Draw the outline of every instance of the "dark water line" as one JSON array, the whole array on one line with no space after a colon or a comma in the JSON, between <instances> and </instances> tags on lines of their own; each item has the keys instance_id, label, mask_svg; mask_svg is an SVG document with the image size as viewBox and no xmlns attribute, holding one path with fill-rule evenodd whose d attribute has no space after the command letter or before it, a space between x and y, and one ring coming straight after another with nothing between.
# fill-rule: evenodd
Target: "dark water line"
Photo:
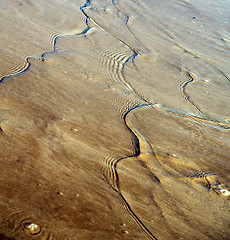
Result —
<instances>
[{"instance_id":1,"label":"dark water line","mask_svg":"<svg viewBox=\"0 0 230 240\"><path fill-rule=\"evenodd\" d=\"M135 134L133 130L132 130L127 122L127 117L130 113L135 111L136 110L146 107L153 107L153 105L151 104L145 104L141 105L135 106L127 111L124 115L123 119L126 126L129 131L134 135L136 142L136 147L135 145L136 153L131 156L129 156L115 160L111 166L114 178L115 178L115 186L110 185L120 196L123 202L126 209L136 223L146 234L149 238L153 240L157 240L157 237L152 234L151 232L145 225L137 215L128 202L125 197L122 193L121 188L120 190L119 175L117 169L117 164L118 166L119 162L128 158L137 157L139 156L141 152L140 147L140 143L138 138ZM157 177L153 175L153 176L160 184L160 180ZM170 114L166 111L162 113L165 114L169 115ZM180 117L182 116L178 116L171 114L172 116L176 117ZM195 120L189 120L192 121L196 123ZM204 174L205 177L208 174ZM107 182L109 182L108 179Z\"/></svg>"},{"instance_id":2,"label":"dark water line","mask_svg":"<svg viewBox=\"0 0 230 240\"><path fill-rule=\"evenodd\" d=\"M150 104L142 104L144 105L139 105L132 108L127 111L124 115L123 119L126 126L129 130L134 136L137 143L135 147L136 151L132 156L128 156L124 158L121 158L117 160L116 161L112 167L113 167L113 171L115 175L115 182L116 186L112 188L119 194L123 201L126 209L132 217L136 223L146 234L149 238L149 239L156 240L158 240L157 239L144 224L141 220L135 213L130 205L123 195L120 188L119 179L119 175L117 171L117 166L119 162L128 158L134 157L138 157L140 154L140 146L138 137L137 137L127 123L127 118L128 114L138 109L149 106L153 106Z\"/></svg>"},{"instance_id":3,"label":"dark water line","mask_svg":"<svg viewBox=\"0 0 230 240\"><path fill-rule=\"evenodd\" d=\"M24 61L25 61L26 64L25 65L24 69L23 69L18 73L10 74L6 76L3 76L0 80L0 85L3 81L3 80L11 77L18 76L24 73L28 70L30 66L29 59L39 59L43 60L43 57L26 57Z\"/></svg>"},{"instance_id":4,"label":"dark water line","mask_svg":"<svg viewBox=\"0 0 230 240\"><path fill-rule=\"evenodd\" d=\"M134 63L134 59L139 56L138 55L136 52L133 52L133 55L128 58L124 63L122 66L121 70L121 74L126 84L129 85L132 90L136 96L142 100L144 102L148 104L152 104L151 105L153 104L151 103L145 98L137 92L127 80L126 81L123 73L125 65L126 64L131 60L134 65L135 69L136 68Z\"/></svg>"},{"instance_id":5,"label":"dark water line","mask_svg":"<svg viewBox=\"0 0 230 240\"><path fill-rule=\"evenodd\" d=\"M54 42L53 45L53 50L48 52L46 52L41 55L42 61L46 60L45 59L45 55L51 54L58 51L56 51L56 46L57 40L61 38L70 37L79 36L87 34L90 29L90 28L87 23L87 27L80 33L75 34L71 35L66 35L56 36L56 38L52 41ZM63 53L66 51L61 51L58 53Z\"/></svg>"},{"instance_id":6,"label":"dark water line","mask_svg":"<svg viewBox=\"0 0 230 240\"><path fill-rule=\"evenodd\" d=\"M188 75L189 79L189 80L180 84L181 90L186 101L188 101L201 115L201 117L197 116L194 118L200 119L206 121L210 121L214 123L220 124L225 124L227 123L214 119L202 111L202 109L190 98L186 92L186 88L188 84L193 82L196 80L194 75L187 70L182 68L177 65L172 63L168 60L163 58L165 60L171 65L178 69L180 71L182 71ZM182 115L186 115L190 117L192 116L188 113L186 114L182 112L162 107L161 109L170 112L168 113L173 112L178 113ZM228 130L228 127L227 128Z\"/></svg>"},{"instance_id":7,"label":"dark water line","mask_svg":"<svg viewBox=\"0 0 230 240\"><path fill-rule=\"evenodd\" d=\"M186 72L189 76L190 80L186 82L181 85L182 91L185 98L201 115L203 117L198 117L198 116L195 118L200 119L206 121L210 121L214 123L220 124L223 123L224 125L224 122L221 122L212 118L204 113L191 99L187 94L186 92L186 88L188 84L194 82L194 78L190 73L185 70L182 69L182 71ZM128 61L132 61L132 63L137 71L134 60L138 57L138 53L137 55L134 51L134 54L126 60L122 67L121 72L124 79L127 84L131 87L133 91L136 95L137 96L148 105L153 107L155 104L150 102L150 101L141 95L132 87L130 83L128 83L123 74L124 68L126 63L130 62ZM164 108L163 110L169 113L178 113L177 111ZM221 128L228 129L229 129L229 127L223 126L221 124ZM191 116L187 114L179 113L185 116L191 117Z\"/></svg>"},{"instance_id":8,"label":"dark water line","mask_svg":"<svg viewBox=\"0 0 230 240\"><path fill-rule=\"evenodd\" d=\"M223 76L225 77L223 78L226 78L229 83L230 81L230 77L220 69L213 64L215 63L213 63L208 60L206 60L203 58L190 51L177 42L176 38L170 33L167 30L159 28L160 27L154 26L159 29L167 35L171 40L167 40L173 43L181 49L186 53L194 57L199 59L203 62L206 63L215 69Z\"/></svg>"},{"instance_id":9,"label":"dark water line","mask_svg":"<svg viewBox=\"0 0 230 240\"><path fill-rule=\"evenodd\" d=\"M105 31L118 40L128 47L134 54L138 55L142 55L142 53L141 53L128 43L118 37L111 32L106 29L100 25L97 21L92 18L87 14L86 13L84 10L84 9L89 7L91 5L91 1L89 0L87 0L86 4L84 6L80 7L80 9L85 16L87 20L88 19L89 19L97 25L97 26Z\"/></svg>"},{"instance_id":10,"label":"dark water line","mask_svg":"<svg viewBox=\"0 0 230 240\"><path fill-rule=\"evenodd\" d=\"M127 118L128 114L138 109L150 106L153 106L150 104L142 104L144 105L139 105L135 106L130 109L125 113L123 118L125 125L130 132L131 132L135 139L136 144L135 149L135 153L132 155L117 159L110 163L111 167L111 169L114 179L114 186L113 186L105 175L104 176L105 179L108 184L121 198L124 204L125 208L130 215L138 226L139 226L148 237L149 239L154 240L158 240L156 236L154 236L137 215L128 202L122 193L121 188L120 190L119 175L117 170L117 166L120 161L130 158L134 157L138 157L140 154L140 146L138 137L135 134L129 126L127 122Z\"/></svg>"},{"instance_id":11,"label":"dark water line","mask_svg":"<svg viewBox=\"0 0 230 240\"><path fill-rule=\"evenodd\" d=\"M134 154L134 155L118 159L112 162L111 169L113 176L114 180L112 185L110 181L109 181L106 175L104 175L104 179L109 186L119 195L123 202L124 206L127 211L131 216L137 225L147 234L149 238L153 240L157 240L157 239L148 229L141 220L135 213L132 209L130 205L123 195L120 189L119 182L119 176L117 170L117 164L122 160L124 160L133 157L138 156L138 154Z\"/></svg>"},{"instance_id":12,"label":"dark water line","mask_svg":"<svg viewBox=\"0 0 230 240\"><path fill-rule=\"evenodd\" d=\"M123 120L126 126L129 130L134 136L137 142L137 146L135 147L139 150L135 153L137 154L132 156L132 157L136 157L140 156L141 152L140 146L140 142L137 136L136 135L135 130L132 130L132 129L129 125L127 121L127 117L130 113L142 108L148 107L152 107L154 106L150 103L145 103L147 104L143 104L135 106L127 111L124 115ZM137 131L148 144L150 146L149 142L147 140L140 132L136 130L136 133ZM151 148L151 153L153 153L152 146Z\"/></svg>"},{"instance_id":13,"label":"dark water line","mask_svg":"<svg viewBox=\"0 0 230 240\"><path fill-rule=\"evenodd\" d=\"M49 51L42 53L41 57L27 57L25 58L26 66L20 73L12 74L5 76L0 79L0 83L5 79L10 77L17 76L24 73L28 70L30 66L29 59L41 59L43 62L45 59L45 55L50 54L56 52L56 44L58 39L64 37L77 36L86 34L90 29L88 25L88 21L89 17L85 14L84 9L91 5L89 0L87 0L86 4L80 8L82 12L86 17L86 23L87 27L81 33L72 35L62 35L64 36L56 35L54 38L52 42L52 51ZM119 183L119 177L117 171L117 165L120 160L125 159L123 158L121 159L116 161L113 167L114 169L115 176L116 180L117 190L115 189L118 193L122 199L127 210L131 215L135 221L139 226L141 228L146 232L150 239L154 240L158 239L151 233L134 212L129 204L122 194L120 190ZM146 105L137 106L127 111L124 116L124 120L125 124L135 137L137 142L136 151L135 155L133 155L133 157L139 155L140 153L139 140L128 126L126 120L128 113L142 107L147 106L150 104ZM137 50L130 48L133 50L133 54L132 58L134 58L139 54ZM125 45L130 46L128 45L124 42Z\"/></svg>"},{"instance_id":14,"label":"dark water line","mask_svg":"<svg viewBox=\"0 0 230 240\"><path fill-rule=\"evenodd\" d=\"M137 150L135 155L131 156L132 157L138 157L140 154L140 146L138 138L133 132L131 128L128 126L127 122L127 118L128 114L138 109L145 108L143 107L151 106L151 104L147 103L148 104L139 105L135 106L127 111L124 115L123 118L124 123L127 128L132 134L132 136L133 134L135 138L137 143L137 147L136 145L135 147Z\"/></svg>"},{"instance_id":15,"label":"dark water line","mask_svg":"<svg viewBox=\"0 0 230 240\"><path fill-rule=\"evenodd\" d=\"M84 9L89 7L91 4L90 0L87 0L85 5L81 6L80 8L81 12L85 15L86 19L89 19L89 16L85 13Z\"/></svg>"},{"instance_id":16,"label":"dark water line","mask_svg":"<svg viewBox=\"0 0 230 240\"><path fill-rule=\"evenodd\" d=\"M185 52L194 57L199 59L205 63L206 63L211 66L215 69L222 75L223 75L225 79L229 82L230 82L230 77L224 72L219 68L214 65L215 64L211 62L207 60L206 60L198 55L190 51L184 47L180 44L178 42L174 36L169 32L165 29L157 25L152 23L152 24L155 28L159 30L169 37L169 39L167 38L168 41L174 44L184 51ZM144 8L152 14L152 13L148 7L144 7ZM139 1L138 0L138 4L142 5L143 8L143 5L139 3Z\"/></svg>"},{"instance_id":17,"label":"dark water line","mask_svg":"<svg viewBox=\"0 0 230 240\"><path fill-rule=\"evenodd\" d=\"M186 88L188 84L194 82L194 79L192 75L190 74L189 73L190 80L186 82L182 85L182 91L187 101L191 104L192 104L195 109L203 116L202 119L207 120L214 121L214 120L203 112L190 98L187 94L186 92Z\"/></svg>"},{"instance_id":18,"label":"dark water line","mask_svg":"<svg viewBox=\"0 0 230 240\"><path fill-rule=\"evenodd\" d=\"M149 239L154 240L158 240L150 231L144 224L140 219L135 213L132 209L128 202L127 201L121 193L119 188L119 194L121 197L125 205L125 207L127 210L131 215L139 227L148 235Z\"/></svg>"},{"instance_id":19,"label":"dark water line","mask_svg":"<svg viewBox=\"0 0 230 240\"><path fill-rule=\"evenodd\" d=\"M29 69L30 65L29 61L27 60L37 58L42 60L43 61L45 60L45 56L48 54L52 54L52 53L56 52L56 44L58 39L64 37L77 36L86 34L90 29L88 25L88 19L89 19L88 15L84 12L84 8L86 8L90 6L90 2L91 1L87 0L86 4L80 8L82 12L86 17L86 23L87 27L81 33L72 35L65 35L61 36L56 34L52 42L52 51L50 51L42 53L41 57L28 57L25 59L26 63L26 66L24 70L19 73L15 74L12 74L4 77L0 80L0 84L5 78L13 77L11 76L16 76L25 72ZM115 176L117 189L113 188L120 196L122 199L124 203L125 207L130 214L138 225L142 229L146 232L150 239L155 240L157 239L145 226L134 212L129 204L122 194L120 190L119 183L119 177L117 171L117 165L120 160L125 159L123 158L116 161L113 167ZM127 114L136 109L142 107L146 106L148 105L144 105L140 106L137 106L127 111L124 116L124 120L125 124L127 127L132 133L135 136L137 144L135 147L135 153L132 157L138 156L140 153L139 140L128 126L126 122L126 118ZM133 59L138 56L139 52L134 49L126 43L124 41L120 40L122 42L133 50L133 54L131 58Z\"/></svg>"},{"instance_id":20,"label":"dark water line","mask_svg":"<svg viewBox=\"0 0 230 240\"><path fill-rule=\"evenodd\" d=\"M128 43L123 40L117 36L115 35L111 32L102 27L98 22L91 18L90 18L96 25L105 31L118 40L128 47L133 53L139 55L143 55L142 53L137 50L132 46Z\"/></svg>"},{"instance_id":21,"label":"dark water line","mask_svg":"<svg viewBox=\"0 0 230 240\"><path fill-rule=\"evenodd\" d=\"M27 56L25 59L26 65L24 69L21 72L7 75L8 76L3 76L0 80L0 84L2 83L4 79L16 76L18 76L24 73L28 70L30 66L29 59L39 59L42 61L46 60L45 57L45 55L51 54L55 52L56 52L56 45L57 41L59 38L70 37L84 35L90 30L90 27L88 25L88 18L86 14L84 13L83 9L89 6L91 1L87 0L85 5L81 7L80 8L82 12L86 17L86 21L85 22L87 27L80 33L75 34L71 35L55 35L54 40L53 38L51 49L54 49L51 51L49 51L42 53L43 54L39 57L33 57ZM65 51L63 51L59 53L63 53Z\"/></svg>"},{"instance_id":22,"label":"dark water line","mask_svg":"<svg viewBox=\"0 0 230 240\"><path fill-rule=\"evenodd\" d=\"M85 8L89 7L91 3L90 0L86 0L86 3L82 6L80 8L81 11Z\"/></svg>"},{"instance_id":23,"label":"dark water line","mask_svg":"<svg viewBox=\"0 0 230 240\"><path fill-rule=\"evenodd\" d=\"M157 107L153 105L151 106L156 109L159 113L167 115L174 117L176 117L188 120L193 122L199 125L202 125L206 127L207 128L211 128L219 130L229 130L230 128L230 127L226 126L226 124L227 123L213 120L207 120L197 116L186 114L184 112L180 111L176 111L173 109L171 109L163 107ZM212 124L216 124L217 126L210 125ZM209 121L210 123L208 123ZM203 121L205 122L202 122Z\"/></svg>"},{"instance_id":24,"label":"dark water line","mask_svg":"<svg viewBox=\"0 0 230 240\"><path fill-rule=\"evenodd\" d=\"M185 89L188 84L194 81L194 80L190 73L189 75L191 79L191 80L187 82L182 86L182 90L185 97L187 101L195 107L199 113L203 116L202 118L198 117L196 118L199 118L203 120L211 121L215 123L221 123L220 121L216 120L213 119L201 111L201 110L190 98L187 94ZM212 64L199 57L185 49L184 47L177 43L177 42L173 36L164 29L159 28L162 31L172 39L171 41L180 48L187 52L189 54L195 57L197 57L201 60L207 63L213 67L223 75L226 79L230 81L229 77L223 72ZM131 60L135 68L135 64L134 62L135 58L139 56L142 53L140 53L127 43L115 36L111 33L102 27L96 22L92 19L98 26L109 33L120 41L127 46L133 51L133 55L125 62L122 68L122 72L123 72L124 66L127 62ZM154 103L150 103L150 101L139 94L126 80L124 81L133 89L134 93L142 100L146 103L151 104L153 107ZM128 22L129 18L129 16L121 11L115 4L115 0L111 0L112 4L116 10L123 14L126 18L126 23ZM86 4L87 8L90 4L90 1L86 1L89 2ZM88 18L90 17L85 14ZM123 77L124 79L124 75L122 73ZM126 24L127 28L129 27ZM160 27L154 26L158 28ZM130 29L129 31L132 33Z\"/></svg>"},{"instance_id":25,"label":"dark water line","mask_svg":"<svg viewBox=\"0 0 230 240\"><path fill-rule=\"evenodd\" d=\"M155 108L156 111L158 111L158 113L163 114L174 117L179 118L190 121L204 128L203 126L205 126L205 128L215 129L220 130L229 130L230 128L227 126L220 125L220 123L219 122L209 121L209 122L218 124L216 125L218 126L214 126L212 125L207 123L203 123L202 121L203 119L198 117L190 116L167 109L159 108L160 109ZM209 120L203 120L206 122Z\"/></svg>"},{"instance_id":26,"label":"dark water line","mask_svg":"<svg viewBox=\"0 0 230 240\"><path fill-rule=\"evenodd\" d=\"M132 62L133 62L138 55L136 52L134 52L131 58Z\"/></svg>"},{"instance_id":27,"label":"dark water line","mask_svg":"<svg viewBox=\"0 0 230 240\"><path fill-rule=\"evenodd\" d=\"M128 25L128 23L130 19L129 15L128 15L118 8L115 3L115 0L111 0L113 7L119 12L125 16L125 25L128 30L130 33L135 39L135 40L139 42L143 48L147 50L147 52L150 52L143 44L136 36L131 30ZM118 0L117 1L118 3Z\"/></svg>"}]
</instances>

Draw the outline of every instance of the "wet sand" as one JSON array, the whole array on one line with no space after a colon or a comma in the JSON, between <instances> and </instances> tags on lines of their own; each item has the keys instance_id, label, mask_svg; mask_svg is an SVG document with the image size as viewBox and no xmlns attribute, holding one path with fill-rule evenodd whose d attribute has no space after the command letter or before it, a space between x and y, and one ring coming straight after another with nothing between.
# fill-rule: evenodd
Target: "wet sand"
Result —
<instances>
[{"instance_id":1,"label":"wet sand","mask_svg":"<svg viewBox=\"0 0 230 240\"><path fill-rule=\"evenodd\" d=\"M11 1L3 0L0 4L1 21L0 42L0 154L0 240L55 239L131 239L208 239L230 239L230 163L230 73L229 58L230 54L229 15L228 10L230 6L229 1L184 1L109 0L96 1L54 0L50 1L20 0Z\"/></svg>"}]
</instances>

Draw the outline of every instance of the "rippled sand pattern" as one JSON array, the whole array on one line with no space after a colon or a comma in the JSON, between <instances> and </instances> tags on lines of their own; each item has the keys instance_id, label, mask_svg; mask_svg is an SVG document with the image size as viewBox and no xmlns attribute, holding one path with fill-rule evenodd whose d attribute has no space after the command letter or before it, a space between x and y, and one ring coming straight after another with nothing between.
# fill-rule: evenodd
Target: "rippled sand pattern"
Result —
<instances>
[{"instance_id":1,"label":"rippled sand pattern","mask_svg":"<svg viewBox=\"0 0 230 240\"><path fill-rule=\"evenodd\" d=\"M0 4L1 23L0 36L0 173L0 240L40 240L135 239L183 239L226 240L230 238L230 107L230 68L229 1L205 1L111 0L64 0L18 0L12 1L2 0Z\"/></svg>"}]
</instances>

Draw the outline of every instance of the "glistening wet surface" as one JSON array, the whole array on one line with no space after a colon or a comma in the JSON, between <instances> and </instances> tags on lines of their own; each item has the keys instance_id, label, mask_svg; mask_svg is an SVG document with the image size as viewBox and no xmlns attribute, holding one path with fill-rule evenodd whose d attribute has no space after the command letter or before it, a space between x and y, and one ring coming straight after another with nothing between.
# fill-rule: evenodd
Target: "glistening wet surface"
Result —
<instances>
[{"instance_id":1,"label":"glistening wet surface","mask_svg":"<svg viewBox=\"0 0 230 240\"><path fill-rule=\"evenodd\" d=\"M0 150L1 154L0 169L0 239L7 240L48 239L182 239L229 239L230 189L230 137L229 133L230 113L230 74L229 70L230 40L229 1L170 1L120 0L104 1L58 0L46 1L24 0L11 1L3 0L0 4L1 17L0 114Z\"/></svg>"}]
</instances>

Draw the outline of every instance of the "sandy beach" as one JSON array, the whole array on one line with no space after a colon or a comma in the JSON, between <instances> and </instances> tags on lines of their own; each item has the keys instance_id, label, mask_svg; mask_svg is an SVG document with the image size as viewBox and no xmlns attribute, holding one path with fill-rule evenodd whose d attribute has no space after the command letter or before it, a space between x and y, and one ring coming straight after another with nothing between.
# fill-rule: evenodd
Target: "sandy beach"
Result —
<instances>
[{"instance_id":1,"label":"sandy beach","mask_svg":"<svg viewBox=\"0 0 230 240\"><path fill-rule=\"evenodd\" d=\"M142 240L146 239L155 240L230 240L230 50L230 1L172 0L86 0L0 0L0 9L0 178L0 240Z\"/></svg>"}]
</instances>

